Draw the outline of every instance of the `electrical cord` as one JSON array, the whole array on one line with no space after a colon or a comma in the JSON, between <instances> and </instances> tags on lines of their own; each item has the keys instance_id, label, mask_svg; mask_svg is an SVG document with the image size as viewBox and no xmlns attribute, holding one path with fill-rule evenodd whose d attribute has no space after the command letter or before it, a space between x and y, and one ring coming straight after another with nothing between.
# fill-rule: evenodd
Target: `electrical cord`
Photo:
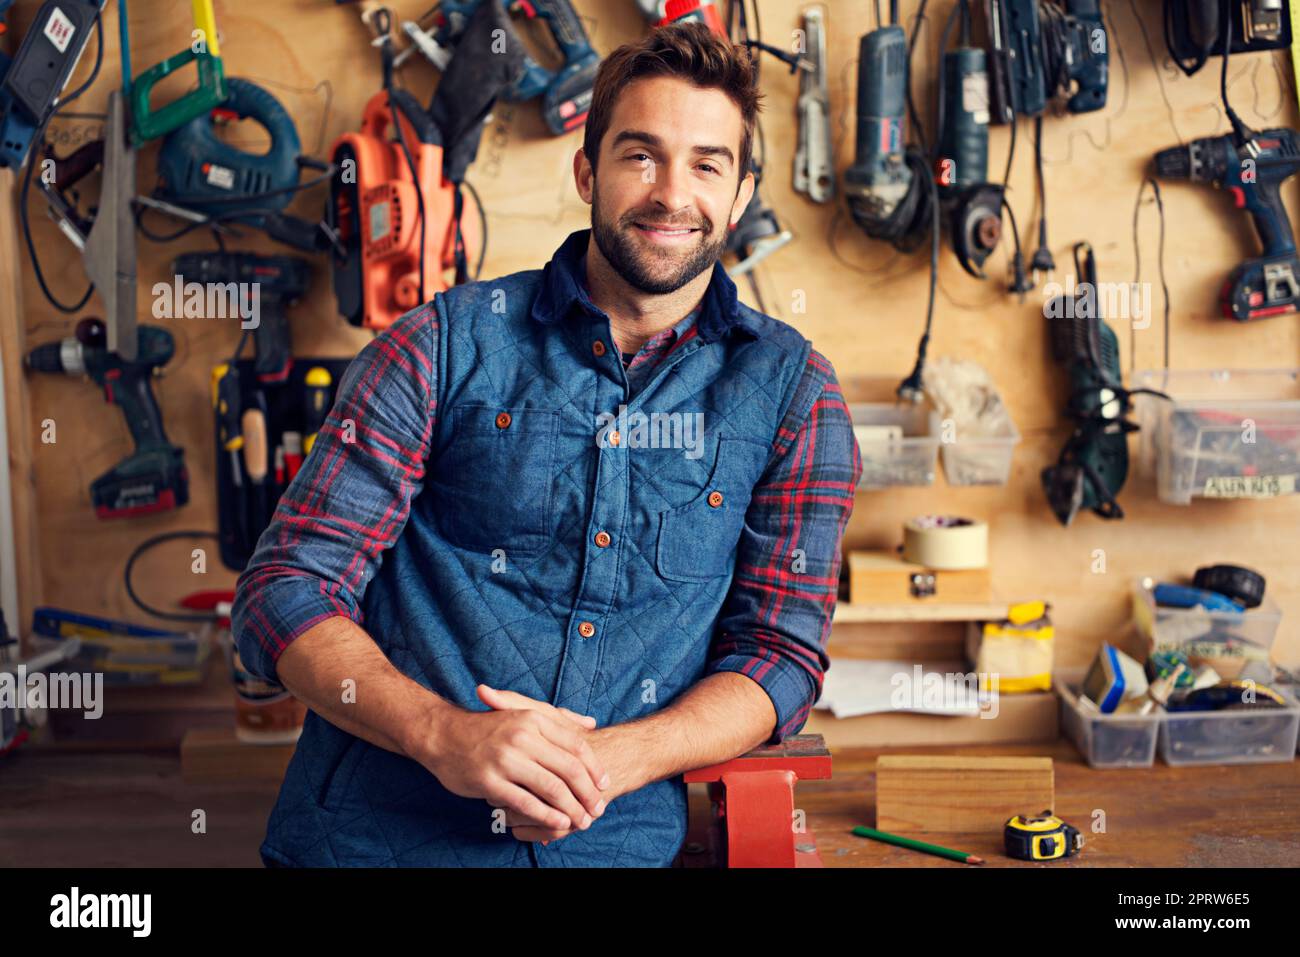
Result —
<instances>
[{"instance_id":1,"label":"electrical cord","mask_svg":"<svg viewBox=\"0 0 1300 957\"><path fill-rule=\"evenodd\" d=\"M155 198L165 198L167 201L183 207L189 204L208 205L221 205L243 203L253 200L262 200L276 196L296 193L329 182L338 170L333 164L329 164L328 171L314 178L292 185L262 192L235 196L171 196L161 192L159 188L155 188L154 194Z\"/></svg>"},{"instance_id":2,"label":"electrical cord","mask_svg":"<svg viewBox=\"0 0 1300 957\"><path fill-rule=\"evenodd\" d=\"M94 284L90 283L81 299L71 307L56 299L46 282L31 233L28 210L28 201L38 144L43 144L45 131L52 119L65 107L79 98L96 80L101 70L104 48L102 14L97 12L95 20L97 43L96 57L90 74L86 81L71 94L60 101L41 122L34 134L19 203L19 217L25 242L39 287L48 301L59 311L70 314L78 312L89 300L94 290Z\"/></svg>"},{"instance_id":3,"label":"electrical cord","mask_svg":"<svg viewBox=\"0 0 1300 957\"><path fill-rule=\"evenodd\" d=\"M469 191L474 200L479 213L481 228L480 232L481 242L478 260L475 269L473 278L477 281L480 277L485 257L488 239L488 226L485 209L479 193L467 179L463 184Z\"/></svg>"},{"instance_id":4,"label":"electrical cord","mask_svg":"<svg viewBox=\"0 0 1300 957\"><path fill-rule=\"evenodd\" d=\"M1038 247L1031 257L1030 268L1036 279L1039 273L1049 273L1054 270L1055 264L1048 247L1046 202L1042 152L1042 114L1034 119L1035 170L1037 183L1039 210L1038 231Z\"/></svg>"},{"instance_id":5,"label":"electrical cord","mask_svg":"<svg viewBox=\"0 0 1300 957\"><path fill-rule=\"evenodd\" d=\"M158 618L175 621L208 622L219 618L215 610L204 613L186 613L168 612L157 609L143 601L135 591L132 580L132 572L135 564L146 551L166 542L183 538L208 538L220 541L218 534L210 531L202 530L180 530L160 534L148 538L133 550L126 563L123 574L125 589L129 597L135 605L148 614Z\"/></svg>"},{"instance_id":6,"label":"electrical cord","mask_svg":"<svg viewBox=\"0 0 1300 957\"><path fill-rule=\"evenodd\" d=\"M1140 184L1134 208L1133 221L1133 239L1135 262L1135 285L1141 285L1141 260L1138 233L1139 220L1142 198L1147 186L1151 185L1158 213L1159 223L1157 269L1161 285L1163 300L1163 368L1168 371L1170 360L1170 296L1165 272L1164 255L1166 223L1163 202L1158 182L1153 177L1148 177ZM1130 322L1130 373L1135 369L1136 357L1136 329Z\"/></svg>"},{"instance_id":7,"label":"electrical cord","mask_svg":"<svg viewBox=\"0 0 1300 957\"><path fill-rule=\"evenodd\" d=\"M388 95L389 109L397 142L406 162L416 194L419 213L419 249L418 298L421 303L425 303L426 241L426 205L416 164L408 146L392 94L395 88L393 77L394 69L393 62L394 58L391 35L391 17L387 8L381 8L373 14L372 25L381 39L380 47L383 73L383 88Z\"/></svg>"},{"instance_id":8,"label":"electrical cord","mask_svg":"<svg viewBox=\"0 0 1300 957\"><path fill-rule=\"evenodd\" d=\"M1239 145L1252 137L1252 132L1235 112L1229 102L1227 90L1227 81L1228 65L1231 49L1232 25L1232 4L1223 2L1223 30L1222 59L1220 75L1220 94L1225 112L1231 124Z\"/></svg>"},{"instance_id":9,"label":"electrical cord","mask_svg":"<svg viewBox=\"0 0 1300 957\"><path fill-rule=\"evenodd\" d=\"M931 227L930 274L926 318L923 333L919 341L915 363L911 372L897 387L896 393L900 399L914 403L919 402L924 394L924 368L931 336L936 295L940 239L940 206L937 194L937 186L933 178L926 176L925 181L930 199Z\"/></svg>"},{"instance_id":10,"label":"electrical cord","mask_svg":"<svg viewBox=\"0 0 1300 957\"><path fill-rule=\"evenodd\" d=\"M911 80L913 54L924 22L928 0L920 0L917 13L913 25L913 34L909 40L906 60L907 86L906 98L908 111L914 136L922 153L928 155L930 150L915 102ZM896 21L890 25L898 25Z\"/></svg>"}]
</instances>

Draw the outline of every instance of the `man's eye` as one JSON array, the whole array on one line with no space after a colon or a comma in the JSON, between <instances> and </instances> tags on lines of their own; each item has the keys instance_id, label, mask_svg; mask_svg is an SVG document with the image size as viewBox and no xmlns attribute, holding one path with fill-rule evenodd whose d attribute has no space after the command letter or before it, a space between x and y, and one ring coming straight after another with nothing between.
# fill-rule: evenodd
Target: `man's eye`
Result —
<instances>
[{"instance_id":1,"label":"man's eye","mask_svg":"<svg viewBox=\"0 0 1300 957\"><path fill-rule=\"evenodd\" d=\"M719 173L719 170L711 164L700 164L699 168L715 174Z\"/></svg>"},{"instance_id":2,"label":"man's eye","mask_svg":"<svg viewBox=\"0 0 1300 957\"><path fill-rule=\"evenodd\" d=\"M641 153L635 153L637 154L632 154L627 158L640 162L652 161L651 157L647 154Z\"/></svg>"}]
</instances>

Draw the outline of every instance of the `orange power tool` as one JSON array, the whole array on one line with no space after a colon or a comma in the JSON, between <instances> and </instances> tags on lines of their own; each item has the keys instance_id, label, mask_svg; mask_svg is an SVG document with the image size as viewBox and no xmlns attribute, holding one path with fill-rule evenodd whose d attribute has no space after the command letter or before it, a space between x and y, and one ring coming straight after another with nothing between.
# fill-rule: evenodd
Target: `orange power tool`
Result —
<instances>
[{"instance_id":1,"label":"orange power tool","mask_svg":"<svg viewBox=\"0 0 1300 957\"><path fill-rule=\"evenodd\" d=\"M337 234L345 254L334 253L333 284L340 312L351 324L381 331L406 312L449 287L444 271L454 268L456 259L456 189L444 175L443 149L439 127L409 92L395 88L378 92L366 105L360 130L342 135L332 146L332 160L339 172L333 178L326 221ZM463 217L460 230L464 249L478 250L481 240L478 218ZM400 139L395 135L394 117L401 126Z\"/></svg>"}]
</instances>

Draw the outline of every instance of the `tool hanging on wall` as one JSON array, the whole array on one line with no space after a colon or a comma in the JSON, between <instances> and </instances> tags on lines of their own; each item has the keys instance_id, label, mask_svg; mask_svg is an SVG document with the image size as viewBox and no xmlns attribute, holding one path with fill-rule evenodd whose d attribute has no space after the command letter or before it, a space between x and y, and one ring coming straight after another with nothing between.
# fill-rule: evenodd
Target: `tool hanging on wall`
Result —
<instances>
[{"instance_id":1,"label":"tool hanging on wall","mask_svg":"<svg viewBox=\"0 0 1300 957\"><path fill-rule=\"evenodd\" d=\"M1280 185L1300 170L1300 135L1291 129L1280 128L1199 139L1155 154L1154 171L1158 177L1206 183L1232 194L1236 207L1248 211L1263 247L1261 256L1249 258L1234 268L1220 289L1220 307L1224 317L1243 322L1300 310L1300 263L1290 222L1280 195Z\"/></svg>"},{"instance_id":2,"label":"tool hanging on wall","mask_svg":"<svg viewBox=\"0 0 1300 957\"><path fill-rule=\"evenodd\" d=\"M898 20L898 0L890 0L890 24L879 26L859 39L855 162L844 172L844 192L854 222L871 238L887 242L902 252L911 253L930 235L930 279L924 330L919 341L915 365L896 390L900 398L918 403L923 396L924 365L933 323L939 252L940 210L936 184L930 172L929 152L910 93L910 62L915 36L910 45ZM905 146L904 110L911 112L915 142ZM922 21L926 0L922 0L917 21Z\"/></svg>"},{"instance_id":3,"label":"tool hanging on wall","mask_svg":"<svg viewBox=\"0 0 1300 957\"><path fill-rule=\"evenodd\" d=\"M158 183L152 197L163 205L144 203L201 224L238 223L265 231L269 236L302 251L315 252L329 248L333 238L319 224L283 212L299 191L326 182L333 171L329 165L302 155L300 139L290 114L272 94L250 81L232 77L226 81L227 98L216 109L202 113L172 131L165 137L158 153ZM264 129L271 139L265 152L250 152L229 144L217 136L217 125L239 120L251 120ZM321 176L299 183L300 171L305 168L324 172Z\"/></svg>"},{"instance_id":4,"label":"tool hanging on wall","mask_svg":"<svg viewBox=\"0 0 1300 957\"><path fill-rule=\"evenodd\" d=\"M190 46L144 71L132 80L127 5L126 0L118 0L121 41L123 92L128 98L131 114L131 141L135 145L163 136L220 105L228 97L212 0L191 0L193 29ZM154 88L159 82L192 62L197 68L197 84L195 88L156 109L150 103Z\"/></svg>"},{"instance_id":5,"label":"tool hanging on wall","mask_svg":"<svg viewBox=\"0 0 1300 957\"><path fill-rule=\"evenodd\" d=\"M333 283L340 313L353 325L382 329L447 286L443 269L454 268L457 283L468 280L467 250L481 245L479 224L464 219L460 186L477 150L488 113L500 92L517 81L523 65L523 47L516 39L507 42L504 54L490 55L496 35L513 36L513 28L498 0L486 0L475 12L460 38L457 56L452 59L427 112L410 93L393 86L393 54L388 13L382 9L373 17L383 64L384 88L367 103L360 132L340 136L331 149L334 174L325 222L341 242L332 262Z\"/></svg>"},{"instance_id":6,"label":"tool hanging on wall","mask_svg":"<svg viewBox=\"0 0 1300 957\"><path fill-rule=\"evenodd\" d=\"M967 0L958 0L944 28L940 46L942 53L941 72L937 101L935 173L938 179L939 199L950 225L950 238L954 252L965 271L976 278L987 278L982 265L997 247L1002 231L1003 188L987 181L989 108L989 92L985 51L971 45L970 11ZM957 50L946 50L948 37L960 13L960 32Z\"/></svg>"},{"instance_id":7,"label":"tool hanging on wall","mask_svg":"<svg viewBox=\"0 0 1300 957\"><path fill-rule=\"evenodd\" d=\"M183 449L170 443L164 431L161 414L149 382L154 374L173 357L175 346L172 334L163 328L143 324L133 331L138 335L137 358L127 359L107 347L105 324L89 318L78 323L75 336L37 347L25 359L26 368L36 372L61 373L71 376L88 376L104 390L106 402L120 406L136 446L134 453L91 483L91 498L97 517L104 519L170 510L188 502L188 478Z\"/></svg>"},{"instance_id":8,"label":"tool hanging on wall","mask_svg":"<svg viewBox=\"0 0 1300 957\"><path fill-rule=\"evenodd\" d=\"M197 283L235 289L257 297L257 322L253 329L255 352L254 368L259 382L268 385L281 384L287 379L293 363L290 330L285 308L303 297L309 288L311 276L310 263L304 259L286 256L265 256L249 253L219 253L197 252L183 254L174 261L173 270L179 283ZM243 315L250 315L252 303L240 303ZM239 361L241 349L237 348L231 362Z\"/></svg>"},{"instance_id":9,"label":"tool hanging on wall","mask_svg":"<svg viewBox=\"0 0 1300 957\"><path fill-rule=\"evenodd\" d=\"M63 161L55 160L53 183L42 180L41 188L57 223L67 238L80 250L87 275L104 303L107 349L128 361L136 359L136 239L132 203L136 190L136 153L128 144L124 104L119 91L109 91L104 141L99 144L88 144ZM99 198L92 217L77 208L76 184L97 166L101 169ZM53 299L41 277L25 216L27 183L23 190L24 231L43 290L54 304L65 311L74 312ZM45 158L53 158L51 149L47 149Z\"/></svg>"},{"instance_id":10,"label":"tool hanging on wall","mask_svg":"<svg viewBox=\"0 0 1300 957\"><path fill-rule=\"evenodd\" d=\"M592 46L580 19L569 0L511 0L509 11L544 23L564 62L557 72L544 67L524 50L522 72L500 96L512 102L526 102L540 97L543 117L551 134L557 136L579 128L585 124L600 58ZM394 66L399 67L415 52L421 53L440 70L446 70L469 23L484 2L494 3L500 0L443 0L415 21L405 21L401 27L413 45L394 56ZM508 35L516 50L523 49L512 30ZM433 26L427 30L424 25L431 22Z\"/></svg>"},{"instance_id":11,"label":"tool hanging on wall","mask_svg":"<svg viewBox=\"0 0 1300 957\"><path fill-rule=\"evenodd\" d=\"M1187 76L1193 75L1203 67L1209 58L1223 53L1223 25L1225 16L1231 18L1233 37L1228 50L1232 54L1283 49L1292 44L1291 0L1163 0L1163 19L1165 40L1171 58Z\"/></svg>"},{"instance_id":12,"label":"tool hanging on wall","mask_svg":"<svg viewBox=\"0 0 1300 957\"><path fill-rule=\"evenodd\" d=\"M1010 143L1001 201L1008 214L1016 248L1011 291L1022 295L1033 288L1042 275L1056 268L1047 240L1046 194L1042 158L1042 117L1048 105L1054 103L1069 113L1085 113L1102 109L1106 104L1109 64L1108 39L1098 0L986 0L989 47L988 53L990 118L993 123L1010 125ZM1026 275L1018 226L1013 211L1005 196L1016 147L1017 119L1020 115L1034 118L1035 170L1039 204L1038 245L1029 262L1034 282Z\"/></svg>"},{"instance_id":13,"label":"tool hanging on wall","mask_svg":"<svg viewBox=\"0 0 1300 957\"><path fill-rule=\"evenodd\" d=\"M12 59L0 52L0 167L21 168L25 163L37 134L58 105L62 94L85 49L104 4L104 0L46 0L37 12ZM4 17L13 0L0 0L0 20Z\"/></svg>"},{"instance_id":14,"label":"tool hanging on wall","mask_svg":"<svg viewBox=\"0 0 1300 957\"><path fill-rule=\"evenodd\" d=\"M1075 297L1058 296L1045 306L1053 357L1066 368L1071 384L1066 411L1076 425L1054 465L1042 470L1041 481L1052 511L1063 525L1069 526L1080 509L1087 508L1106 520L1122 518L1124 514L1116 498L1126 479L1129 465L1127 435L1139 428L1127 418L1132 410L1131 396L1144 393L1167 398L1163 393L1148 389L1126 389L1122 382L1117 336L1101 315L1101 300L1097 293L1097 274L1093 250L1086 241L1074 245L1074 262L1080 290Z\"/></svg>"},{"instance_id":15,"label":"tool hanging on wall","mask_svg":"<svg viewBox=\"0 0 1300 957\"><path fill-rule=\"evenodd\" d=\"M811 7L803 13L803 27L808 57L813 66L799 71L800 92L797 104L798 138L794 163L794 189L816 202L825 203L834 196L834 162L830 123L827 78L825 11L819 7Z\"/></svg>"},{"instance_id":16,"label":"tool hanging on wall","mask_svg":"<svg viewBox=\"0 0 1300 957\"><path fill-rule=\"evenodd\" d=\"M1300 170L1300 133L1283 127L1255 132L1234 111L1227 97L1227 70L1233 32L1232 10L1225 5L1220 23L1220 96L1233 131L1222 136L1204 138L1156 153L1153 165L1157 177L1207 183L1232 194L1237 207L1248 211L1262 244L1262 255L1245 260L1231 272L1220 290L1220 306L1224 316L1242 322L1300 310L1300 264L1292 228L1280 195L1280 185Z\"/></svg>"}]
</instances>

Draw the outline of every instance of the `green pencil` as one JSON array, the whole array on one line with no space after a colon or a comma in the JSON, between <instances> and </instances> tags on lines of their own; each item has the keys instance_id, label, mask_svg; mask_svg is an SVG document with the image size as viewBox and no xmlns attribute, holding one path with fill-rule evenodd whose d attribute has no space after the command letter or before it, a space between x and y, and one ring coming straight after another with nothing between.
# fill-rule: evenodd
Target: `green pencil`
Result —
<instances>
[{"instance_id":1,"label":"green pencil","mask_svg":"<svg viewBox=\"0 0 1300 957\"><path fill-rule=\"evenodd\" d=\"M968 864L980 864L985 863L982 858L962 852L891 834L863 826L855 826L851 832L855 835L880 841L886 843L916 850Z\"/></svg>"}]
</instances>

